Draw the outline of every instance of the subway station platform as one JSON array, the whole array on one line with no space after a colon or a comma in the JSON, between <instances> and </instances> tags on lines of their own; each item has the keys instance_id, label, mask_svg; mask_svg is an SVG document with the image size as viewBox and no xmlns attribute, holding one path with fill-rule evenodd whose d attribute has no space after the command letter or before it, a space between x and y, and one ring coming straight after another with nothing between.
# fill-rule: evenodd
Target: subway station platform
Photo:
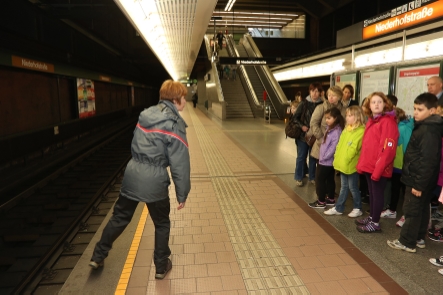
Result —
<instances>
[{"instance_id":1,"label":"subway station platform","mask_svg":"<svg viewBox=\"0 0 443 295\"><path fill-rule=\"evenodd\" d=\"M344 214L340 216L325 216L321 210L309 208L306 203L315 200L315 186L306 182L303 187L296 187L293 178L296 154L294 139L285 139L283 121L275 121L268 125L261 119L240 119L221 121L208 115L204 109L194 108L189 104L181 114L188 125L187 134L191 158L191 191L184 209L178 212L174 189L171 185L171 231L170 244L173 267L164 280L154 280L155 269L152 259L154 244L154 228L145 205L140 204L130 225L115 243L102 269L92 270L87 266L95 243L99 238L101 231L94 238L59 294L351 294L443 294L443 277L437 272L438 268L428 263L429 258L443 255L443 246L426 239L426 247L413 254L388 248L385 240L398 238L400 229L395 226L395 219L382 219L383 233L363 234L357 232L353 219ZM353 207L349 199L344 213L349 213ZM112 212L101 226L103 229Z\"/></svg>"}]
</instances>

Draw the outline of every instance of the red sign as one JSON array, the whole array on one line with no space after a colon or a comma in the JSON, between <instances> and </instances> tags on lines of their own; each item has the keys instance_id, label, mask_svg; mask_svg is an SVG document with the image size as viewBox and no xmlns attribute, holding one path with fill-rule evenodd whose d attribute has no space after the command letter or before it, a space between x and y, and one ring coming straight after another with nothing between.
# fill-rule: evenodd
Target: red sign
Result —
<instances>
[{"instance_id":1,"label":"red sign","mask_svg":"<svg viewBox=\"0 0 443 295\"><path fill-rule=\"evenodd\" d=\"M410 70L406 70L400 71L400 77L406 77L423 76L434 75L438 76L440 71L440 68L438 67L434 67L432 68L426 68Z\"/></svg>"}]
</instances>

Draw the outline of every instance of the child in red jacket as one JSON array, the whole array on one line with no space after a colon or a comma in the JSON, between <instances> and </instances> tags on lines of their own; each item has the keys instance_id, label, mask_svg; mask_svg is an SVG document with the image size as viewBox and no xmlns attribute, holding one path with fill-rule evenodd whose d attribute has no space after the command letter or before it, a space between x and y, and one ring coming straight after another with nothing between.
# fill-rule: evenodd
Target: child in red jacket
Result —
<instances>
[{"instance_id":1,"label":"child in red jacket","mask_svg":"<svg viewBox=\"0 0 443 295\"><path fill-rule=\"evenodd\" d=\"M361 153L357 166L357 171L364 174L367 180L369 192L370 206L370 216L364 219L355 220L358 232L367 233L381 232L381 228L379 222L384 203L384 190L386 185L387 179L392 176L393 168L393 163L396 153L397 143L399 134L392 103L388 99L382 92L374 92L368 96L364 103L363 109L368 118L363 139Z\"/></svg>"}]
</instances>

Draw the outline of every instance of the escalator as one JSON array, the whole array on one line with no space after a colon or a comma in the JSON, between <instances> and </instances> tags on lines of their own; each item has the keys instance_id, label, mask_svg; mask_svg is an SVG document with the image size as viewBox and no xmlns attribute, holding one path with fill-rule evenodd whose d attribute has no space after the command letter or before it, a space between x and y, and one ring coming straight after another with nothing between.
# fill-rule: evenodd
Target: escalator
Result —
<instances>
[{"instance_id":1,"label":"escalator","mask_svg":"<svg viewBox=\"0 0 443 295\"><path fill-rule=\"evenodd\" d=\"M252 86L254 94L263 108L263 92L266 91L268 99L266 103L271 105L271 118L275 116L280 119L286 118L285 117L287 110L290 104L280 86L274 77L268 66L242 66L245 70L246 74L246 78ZM240 41L240 44L235 46L235 55L230 55L233 56L247 58L261 58L262 56L251 36L246 33Z\"/></svg>"}]
</instances>

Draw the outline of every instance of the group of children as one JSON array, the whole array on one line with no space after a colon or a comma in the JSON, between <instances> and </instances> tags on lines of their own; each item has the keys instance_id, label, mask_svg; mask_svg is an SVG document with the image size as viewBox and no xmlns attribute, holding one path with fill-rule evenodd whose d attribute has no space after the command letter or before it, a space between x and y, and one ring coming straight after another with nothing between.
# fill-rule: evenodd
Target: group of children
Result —
<instances>
[{"instance_id":1,"label":"group of children","mask_svg":"<svg viewBox=\"0 0 443 295\"><path fill-rule=\"evenodd\" d=\"M404 111L396 107L386 95L380 92L374 92L366 98L362 106L351 106L346 109L346 118L343 118L339 110L334 107L324 112L327 128L323 138L317 139L321 143L315 183L318 200L308 205L313 208L321 208L332 207L324 211L324 215L342 215L345 210L345 203L350 190L353 200L353 208L348 217L358 217L363 215L359 185L359 176L364 174L368 187L370 208L368 217L354 220L360 233L374 233L381 232L380 217L396 218L396 210L401 188L404 187L404 215L397 225L402 225L400 238L386 241L389 247L408 252L416 252L416 248L425 248L425 238L427 234L433 241L443 241L443 231L429 229L430 213L430 203L435 194L440 194L443 182L442 157L443 120L439 113L441 109L438 105L437 97L429 93L423 93L414 100L414 110L413 119L406 116ZM334 198L335 188L335 176L337 172L341 175L341 187L337 202ZM389 208L385 210L385 189L388 179L391 183ZM429 261L435 265L443 267L443 256ZM443 275L443 268L438 271Z\"/></svg>"}]
</instances>

